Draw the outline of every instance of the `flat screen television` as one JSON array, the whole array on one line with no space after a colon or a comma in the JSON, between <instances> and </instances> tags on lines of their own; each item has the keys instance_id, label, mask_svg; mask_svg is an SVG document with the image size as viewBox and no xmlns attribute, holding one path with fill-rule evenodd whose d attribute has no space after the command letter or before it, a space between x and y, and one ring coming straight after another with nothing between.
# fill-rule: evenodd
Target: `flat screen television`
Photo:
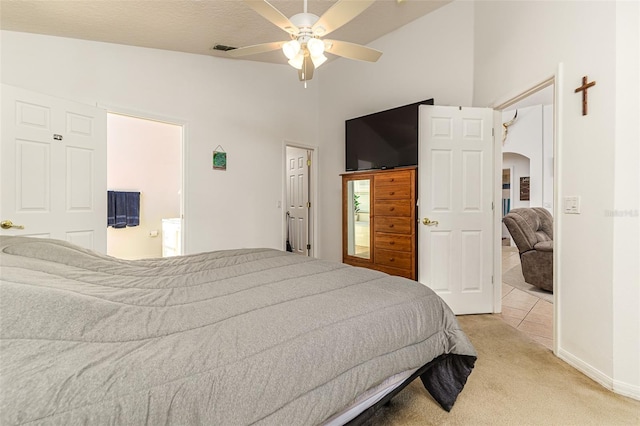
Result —
<instances>
[{"instance_id":1,"label":"flat screen television","mask_svg":"<svg viewBox=\"0 0 640 426\"><path fill-rule=\"evenodd\" d=\"M434 100L430 99L348 120L345 121L346 134L345 140L346 158L345 171L353 171L379 169L388 169L397 167L417 165L418 157L418 105L434 105Z\"/></svg>"}]
</instances>

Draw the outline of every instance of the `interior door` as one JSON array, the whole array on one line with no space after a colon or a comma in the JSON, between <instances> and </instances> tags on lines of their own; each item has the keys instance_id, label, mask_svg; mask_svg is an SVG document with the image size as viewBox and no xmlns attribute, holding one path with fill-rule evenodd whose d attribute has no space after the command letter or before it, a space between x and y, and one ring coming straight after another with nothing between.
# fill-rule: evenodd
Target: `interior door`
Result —
<instances>
[{"instance_id":1,"label":"interior door","mask_svg":"<svg viewBox=\"0 0 640 426\"><path fill-rule=\"evenodd\" d=\"M106 110L45 95L2 84L2 139L0 152L2 171L0 218L4 225L0 231L0 235L15 235L61 239L105 253L106 247Z\"/></svg>"},{"instance_id":2,"label":"interior door","mask_svg":"<svg viewBox=\"0 0 640 426\"><path fill-rule=\"evenodd\" d=\"M437 106L420 106L419 167L419 281L431 288L443 298L456 314L488 313L493 311L494 286L493 282L494 231L493 186L494 178L493 163L494 139L492 134L493 124L493 110L484 108L468 108Z\"/></svg>"},{"instance_id":3,"label":"interior door","mask_svg":"<svg viewBox=\"0 0 640 426\"><path fill-rule=\"evenodd\" d=\"M310 182L309 178L311 163L311 151L306 149L288 146L286 149L287 156L286 160L287 168L287 213L288 239L294 253L310 256L311 252L309 233L310 228L309 224L310 220Z\"/></svg>"}]
</instances>

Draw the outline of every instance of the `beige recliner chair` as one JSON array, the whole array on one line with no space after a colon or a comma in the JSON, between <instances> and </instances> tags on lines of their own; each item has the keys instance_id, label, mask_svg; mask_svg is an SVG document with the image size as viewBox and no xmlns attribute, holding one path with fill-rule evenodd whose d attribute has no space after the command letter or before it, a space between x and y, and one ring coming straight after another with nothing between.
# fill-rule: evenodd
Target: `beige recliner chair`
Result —
<instances>
[{"instance_id":1,"label":"beige recliner chair","mask_svg":"<svg viewBox=\"0 0 640 426\"><path fill-rule=\"evenodd\" d=\"M523 274L526 282L542 289L553 292L553 217L546 209L538 207L532 208L517 208L510 211L502 220L505 224L517 246L520 256Z\"/></svg>"}]
</instances>

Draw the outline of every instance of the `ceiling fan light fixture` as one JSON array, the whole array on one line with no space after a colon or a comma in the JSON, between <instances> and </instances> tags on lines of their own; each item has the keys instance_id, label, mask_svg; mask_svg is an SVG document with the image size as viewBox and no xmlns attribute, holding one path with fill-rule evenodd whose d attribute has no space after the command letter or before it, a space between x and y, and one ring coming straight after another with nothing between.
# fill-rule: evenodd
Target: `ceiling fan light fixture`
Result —
<instances>
[{"instance_id":1,"label":"ceiling fan light fixture","mask_svg":"<svg viewBox=\"0 0 640 426\"><path fill-rule=\"evenodd\" d=\"M307 41L307 48L309 52L312 57L321 55L324 53L325 47L324 42L321 40L316 38L312 38Z\"/></svg>"},{"instance_id":2,"label":"ceiling fan light fixture","mask_svg":"<svg viewBox=\"0 0 640 426\"><path fill-rule=\"evenodd\" d=\"M311 61L312 59L313 64L316 69L322 65L327 59L327 57L323 54L322 53L319 55L315 55L311 56Z\"/></svg>"},{"instance_id":3,"label":"ceiling fan light fixture","mask_svg":"<svg viewBox=\"0 0 640 426\"><path fill-rule=\"evenodd\" d=\"M288 59L292 60L297 56L300 51L301 47L300 43L296 40L295 39L283 44L282 48L283 52Z\"/></svg>"},{"instance_id":4,"label":"ceiling fan light fixture","mask_svg":"<svg viewBox=\"0 0 640 426\"><path fill-rule=\"evenodd\" d=\"M290 59L288 62L291 66L299 70L302 69L304 59L304 55L300 50L297 55Z\"/></svg>"}]
</instances>

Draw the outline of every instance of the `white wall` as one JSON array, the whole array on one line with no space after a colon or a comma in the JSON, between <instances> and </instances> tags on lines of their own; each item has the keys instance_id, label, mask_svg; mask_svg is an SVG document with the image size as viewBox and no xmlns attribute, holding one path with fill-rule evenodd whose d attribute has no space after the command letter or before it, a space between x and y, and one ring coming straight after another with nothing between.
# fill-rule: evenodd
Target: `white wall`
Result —
<instances>
[{"instance_id":1,"label":"white wall","mask_svg":"<svg viewBox=\"0 0 640 426\"><path fill-rule=\"evenodd\" d=\"M162 256L162 219L180 217L180 194L182 182L182 127L176 125L115 114L107 114L107 186L109 190L128 191L137 191L141 192L140 207L140 225L133 227L117 228L107 227L107 255L125 259L136 259ZM151 231L157 231L156 237L149 236Z\"/></svg>"},{"instance_id":2,"label":"white wall","mask_svg":"<svg viewBox=\"0 0 640 426\"><path fill-rule=\"evenodd\" d=\"M503 160L503 169L511 165L508 154L518 154L527 158L529 162L527 170L522 168L523 164L519 161L512 177L514 198L512 200L512 208L523 207L542 207L543 193L543 128L542 105L537 105L518 109L518 115L515 122L508 129L507 137L503 144L503 159L506 157L506 162ZM529 201L520 200L520 177L530 177L530 197ZM502 113L503 123L513 119L515 110L507 110Z\"/></svg>"},{"instance_id":3,"label":"white wall","mask_svg":"<svg viewBox=\"0 0 640 426\"><path fill-rule=\"evenodd\" d=\"M616 15L616 83L615 92L616 98L614 195L615 199L612 220L614 225L613 268L613 368L614 386L620 392L640 399L640 264L640 183L640 127L638 120L640 113L640 42L640 2L622 2L617 4Z\"/></svg>"},{"instance_id":4,"label":"white wall","mask_svg":"<svg viewBox=\"0 0 640 426\"><path fill-rule=\"evenodd\" d=\"M303 89L294 70L290 66L242 61L119 45L3 31L2 36L2 82L35 91L90 104L104 105L134 112L140 116L158 116L184 123L186 129L185 212L186 253L225 248L261 246L283 248L283 210L276 205L282 198L284 159L282 144L285 139L314 146L316 142L318 92L316 80L312 80L308 89ZM212 151L220 144L228 154L228 166L225 172L212 170Z\"/></svg>"},{"instance_id":5,"label":"white wall","mask_svg":"<svg viewBox=\"0 0 640 426\"><path fill-rule=\"evenodd\" d=\"M558 329L557 340L559 355L605 385L640 398L640 377L638 373L640 302L638 295L638 218L609 218L605 213L623 205L638 209L638 169L629 158L638 159L638 100L628 93L638 93L638 2L539 2L535 1L501 2L476 2L475 29L474 106L488 106L504 101L553 75L561 62L563 71L560 81L556 82L563 100L560 109L557 186L560 196L580 195L582 213L578 215L556 215L557 289ZM581 95L573 93L584 75L598 84L589 91L589 115L581 116ZM632 235L622 235L627 224ZM542 56L531 52L546 52ZM635 264L628 259L634 255Z\"/></svg>"},{"instance_id":6,"label":"white wall","mask_svg":"<svg viewBox=\"0 0 640 426\"><path fill-rule=\"evenodd\" d=\"M472 97L473 53L473 2L456 2L443 7L368 45L384 52L376 64L340 59L323 66L317 73L321 77L320 110L320 176L319 227L322 231L319 236L319 256L330 260L341 261L341 181L339 175L345 171L344 139L345 135L344 120L434 97L436 105L470 105Z\"/></svg>"},{"instance_id":7,"label":"white wall","mask_svg":"<svg viewBox=\"0 0 640 426\"><path fill-rule=\"evenodd\" d=\"M518 114L516 120L509 128L507 137L503 144L503 153L521 154L530 160L530 170L528 171L517 168L513 183L514 194L519 194L519 178L523 176L530 176L530 201L520 201L518 195L512 201L512 208L521 207L546 207L553 215L554 179L553 126L553 105L544 105L540 104L528 107L517 108ZM502 112L502 121L506 122L512 119L515 113L514 108ZM512 165L509 160L510 156L504 155L503 169Z\"/></svg>"}]
</instances>

